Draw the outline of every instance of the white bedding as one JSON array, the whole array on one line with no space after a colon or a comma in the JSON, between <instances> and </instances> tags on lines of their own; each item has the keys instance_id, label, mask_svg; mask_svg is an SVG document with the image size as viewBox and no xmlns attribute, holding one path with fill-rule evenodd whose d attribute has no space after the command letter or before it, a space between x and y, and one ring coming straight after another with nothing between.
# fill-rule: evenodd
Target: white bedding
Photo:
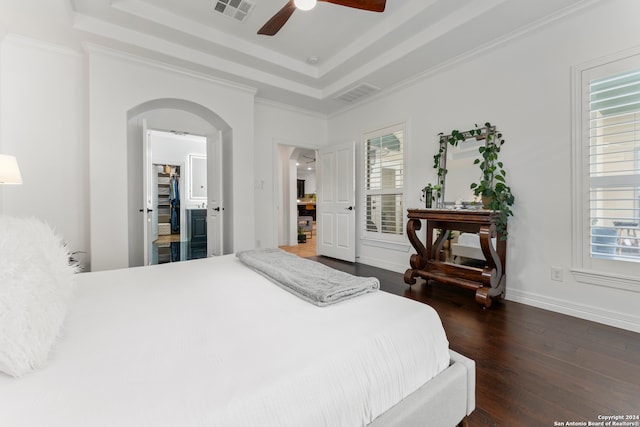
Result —
<instances>
[{"instance_id":1,"label":"white bedding","mask_svg":"<svg viewBox=\"0 0 640 427\"><path fill-rule=\"evenodd\" d=\"M101 426L279 426L363 426L449 366L448 342L436 312L427 305L379 291L326 307L318 307L301 300L241 264L233 255L157 266L84 274L78 276L78 295L68 317L62 340L58 343L47 366L19 379L0 374L0 426L94 427Z\"/></svg>"}]
</instances>

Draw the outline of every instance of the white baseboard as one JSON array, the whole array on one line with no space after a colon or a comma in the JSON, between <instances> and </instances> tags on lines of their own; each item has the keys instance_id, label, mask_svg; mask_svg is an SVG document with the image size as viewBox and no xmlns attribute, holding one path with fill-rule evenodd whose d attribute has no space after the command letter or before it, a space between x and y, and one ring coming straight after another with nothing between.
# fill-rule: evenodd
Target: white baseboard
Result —
<instances>
[{"instance_id":1,"label":"white baseboard","mask_svg":"<svg viewBox=\"0 0 640 427\"><path fill-rule=\"evenodd\" d=\"M592 306L578 304L568 301L507 288L505 299L563 314L631 331L640 333L640 316L631 316L605 310Z\"/></svg>"},{"instance_id":2,"label":"white baseboard","mask_svg":"<svg viewBox=\"0 0 640 427\"><path fill-rule=\"evenodd\" d=\"M563 314L578 318L603 324L635 332L640 333L640 316L626 315L601 309L602 308L586 305L578 304L568 301L532 293L511 289L507 287L505 299L516 302ZM356 261L360 263L384 269L403 274L410 266L408 264L401 264L388 262L378 259L360 256Z\"/></svg>"},{"instance_id":3,"label":"white baseboard","mask_svg":"<svg viewBox=\"0 0 640 427\"><path fill-rule=\"evenodd\" d=\"M405 272L411 266L407 263L403 264L399 264L390 262L386 262L379 259L367 257L359 256L356 258L356 262L367 265L391 271L398 273L404 274Z\"/></svg>"}]
</instances>

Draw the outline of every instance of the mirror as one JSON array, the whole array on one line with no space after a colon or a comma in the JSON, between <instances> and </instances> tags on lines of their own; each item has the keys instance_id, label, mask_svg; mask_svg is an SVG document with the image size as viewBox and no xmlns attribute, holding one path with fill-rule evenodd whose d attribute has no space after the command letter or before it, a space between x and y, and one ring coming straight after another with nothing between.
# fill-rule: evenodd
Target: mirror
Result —
<instances>
[{"instance_id":1,"label":"mirror","mask_svg":"<svg viewBox=\"0 0 640 427\"><path fill-rule=\"evenodd\" d=\"M438 153L435 157L436 162L434 166L438 165L439 170L444 171L439 178L441 189L440 197L438 201L439 206L445 206L454 205L456 201L462 201L464 206L468 207L476 198L470 186L472 182L477 182L482 175L478 165L473 162L482 155L478 152L479 147L484 146L488 135L496 132L494 127L483 127L464 132L454 131L448 135L441 134L439 142L440 147Z\"/></svg>"},{"instance_id":2,"label":"mirror","mask_svg":"<svg viewBox=\"0 0 640 427\"><path fill-rule=\"evenodd\" d=\"M207 196L207 161L206 156L190 155L190 175L189 188L190 190L189 195L191 199L200 200L206 200Z\"/></svg>"}]
</instances>

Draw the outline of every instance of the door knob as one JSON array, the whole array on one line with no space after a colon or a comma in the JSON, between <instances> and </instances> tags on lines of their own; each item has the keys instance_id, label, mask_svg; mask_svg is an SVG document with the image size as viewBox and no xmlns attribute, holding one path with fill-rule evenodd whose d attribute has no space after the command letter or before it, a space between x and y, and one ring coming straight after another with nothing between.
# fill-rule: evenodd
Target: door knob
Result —
<instances>
[{"instance_id":1,"label":"door knob","mask_svg":"<svg viewBox=\"0 0 640 427\"><path fill-rule=\"evenodd\" d=\"M349 207L345 209L352 211L354 209L353 206L349 206Z\"/></svg>"},{"instance_id":2,"label":"door knob","mask_svg":"<svg viewBox=\"0 0 640 427\"><path fill-rule=\"evenodd\" d=\"M220 210L220 207L217 207L212 210L219 212L220 212L221 208Z\"/></svg>"}]
</instances>

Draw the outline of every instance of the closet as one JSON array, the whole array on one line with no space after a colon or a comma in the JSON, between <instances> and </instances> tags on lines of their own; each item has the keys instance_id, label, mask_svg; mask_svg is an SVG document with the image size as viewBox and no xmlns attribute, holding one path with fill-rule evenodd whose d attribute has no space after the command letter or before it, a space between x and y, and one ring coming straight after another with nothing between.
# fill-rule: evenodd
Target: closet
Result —
<instances>
[{"instance_id":1,"label":"closet","mask_svg":"<svg viewBox=\"0 0 640 427\"><path fill-rule=\"evenodd\" d=\"M157 260L158 264L170 262L181 261L180 200L179 184L180 176L180 166L174 165L154 165L157 174L156 195L156 204L158 237L154 242L154 247L157 251Z\"/></svg>"}]
</instances>

